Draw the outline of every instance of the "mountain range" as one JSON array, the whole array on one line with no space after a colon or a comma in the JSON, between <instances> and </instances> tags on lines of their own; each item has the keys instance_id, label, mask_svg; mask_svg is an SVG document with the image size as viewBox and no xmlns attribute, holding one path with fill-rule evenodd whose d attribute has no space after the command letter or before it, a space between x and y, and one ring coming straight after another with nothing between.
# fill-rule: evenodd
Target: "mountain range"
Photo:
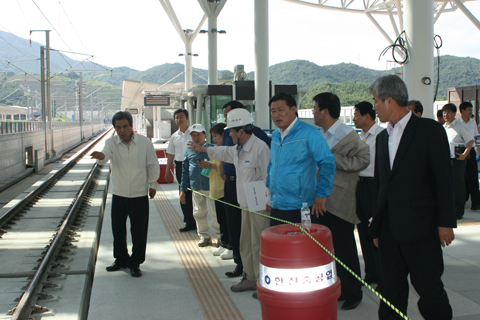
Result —
<instances>
[{"instance_id":1,"label":"mountain range","mask_svg":"<svg viewBox=\"0 0 480 320\"><path fill-rule=\"evenodd\" d=\"M166 63L156 66L144 71L139 71L126 67L112 68L87 61L75 66L81 60L87 58L76 54L77 60L72 59L58 51L51 51L51 66L52 74L60 73L67 78L78 78L78 74L82 69L82 76L87 82L91 81L108 83L112 88L117 87L120 91L124 79L141 81L142 80L160 84L167 82L184 82L184 65L180 63ZM361 83L370 83L379 76L392 71L388 70L380 71L366 68L350 63L342 63L334 65L320 66L312 62L303 60L292 60L270 66L270 80L276 84L296 84L301 87L312 88L326 83L339 84L346 82ZM41 44L21 38L9 33L0 31L0 73L4 73L4 84L9 77L28 74L39 74L40 66L39 60ZM439 74L440 78L437 99L445 99L449 87L469 86L480 84L480 59L445 55L440 57L440 63ZM193 68L193 83L207 84L208 71L204 69ZM226 69L218 72L219 81L233 79L233 72ZM10 93L0 80L0 99ZM250 71L247 75L247 80L254 80L254 74ZM437 58L435 58L435 79L431 79L435 82L437 77ZM96 70L105 72L91 72L85 70ZM7 102L0 100L0 104ZM8 86L11 90L13 86Z\"/></svg>"}]
</instances>

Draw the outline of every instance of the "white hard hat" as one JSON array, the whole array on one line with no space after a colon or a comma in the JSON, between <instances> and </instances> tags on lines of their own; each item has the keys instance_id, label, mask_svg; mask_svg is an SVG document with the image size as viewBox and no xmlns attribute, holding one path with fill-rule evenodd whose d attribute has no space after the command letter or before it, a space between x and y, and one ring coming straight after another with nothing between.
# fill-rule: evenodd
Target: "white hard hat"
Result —
<instances>
[{"instance_id":1,"label":"white hard hat","mask_svg":"<svg viewBox=\"0 0 480 320\"><path fill-rule=\"evenodd\" d=\"M237 108L232 110L227 114L227 127L224 129L228 129L238 127L242 127L253 123L254 122L252 117L249 111L245 109L241 108Z\"/></svg>"},{"instance_id":2,"label":"white hard hat","mask_svg":"<svg viewBox=\"0 0 480 320\"><path fill-rule=\"evenodd\" d=\"M201 133L206 131L203 125L201 124L196 124L192 125L189 129L189 132L199 132Z\"/></svg>"}]
</instances>

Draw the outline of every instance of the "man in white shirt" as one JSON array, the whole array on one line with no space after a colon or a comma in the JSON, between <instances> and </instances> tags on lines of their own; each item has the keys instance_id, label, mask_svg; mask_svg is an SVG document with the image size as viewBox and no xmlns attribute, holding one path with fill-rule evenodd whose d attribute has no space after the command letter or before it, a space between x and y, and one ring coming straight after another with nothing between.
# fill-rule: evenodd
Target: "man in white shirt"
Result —
<instances>
[{"instance_id":1,"label":"man in white shirt","mask_svg":"<svg viewBox=\"0 0 480 320\"><path fill-rule=\"evenodd\" d=\"M360 274L360 267L354 232L355 225L360 222L356 214L356 208L355 193L358 180L359 172L367 167L370 161L369 148L359 137L355 130L339 120L341 106L339 98L333 93L326 92L317 95L313 98L314 102L314 121L316 125L321 127L320 131L323 135L335 158L336 169L333 181L333 188L325 203L326 212L318 217L312 216L312 222L327 226L332 231L332 238L336 256L348 266L355 274ZM361 283L343 267L337 263L337 273L341 280L341 292L340 301L345 300L341 308L346 311L356 308L360 303L362 299Z\"/></svg>"},{"instance_id":2,"label":"man in white shirt","mask_svg":"<svg viewBox=\"0 0 480 320\"><path fill-rule=\"evenodd\" d=\"M446 131L450 146L450 153L454 177L455 187L455 206L457 219L463 219L466 199L466 189L464 177L465 176L466 160L469 155L473 145L473 135L470 134L466 125L462 122L461 118L456 119L457 107L453 104L448 102L442 109L445 121L444 127ZM458 149L459 146L462 149Z\"/></svg>"},{"instance_id":3,"label":"man in white shirt","mask_svg":"<svg viewBox=\"0 0 480 320\"><path fill-rule=\"evenodd\" d=\"M472 119L473 107L470 102L462 102L459 107L461 115L460 119L462 123L466 125L470 133L473 137L473 143L471 151L469 156L466 161L465 179L466 185L466 199L468 200L469 194L471 198L471 210L480 210L480 197L478 177L478 169L476 157L475 142L476 136L478 136L478 129L477 124L473 118Z\"/></svg>"},{"instance_id":4,"label":"man in white shirt","mask_svg":"<svg viewBox=\"0 0 480 320\"><path fill-rule=\"evenodd\" d=\"M251 182L262 181L265 183L267 175L267 170L270 159L270 150L267 144L253 134L253 119L248 110L242 108L238 108L228 112L227 124L227 128L230 129L230 135L237 146L219 146L206 148L196 144L192 144L192 150L200 152L207 152L209 157L234 164L237 174L236 185L237 197L240 207L244 208L248 208L248 202L245 190L245 184ZM262 231L269 227L270 221L265 217L242 210L242 221L240 239L240 253L242 260L245 276L238 284L231 286L231 291L238 292L249 290L256 290L256 283L259 278L260 271L259 267L260 237ZM266 215L270 215L270 212L266 210L258 211ZM252 297L256 298L256 291Z\"/></svg>"},{"instance_id":5,"label":"man in white shirt","mask_svg":"<svg viewBox=\"0 0 480 320\"><path fill-rule=\"evenodd\" d=\"M368 226L372 217L373 205L373 199L375 152L376 138L379 133L386 128L381 127L375 122L376 116L373 110L373 106L370 102L364 101L355 105L355 111L353 120L356 128L363 130L359 135L361 140L365 142L370 147L370 162L367 168L363 170L359 173L359 179L356 191L356 213L361 222L357 225L363 256L365 268L364 281L369 284L374 283L378 283L378 251L374 244L372 239L368 236Z\"/></svg>"},{"instance_id":6,"label":"man in white shirt","mask_svg":"<svg viewBox=\"0 0 480 320\"><path fill-rule=\"evenodd\" d=\"M147 239L149 211L148 194L151 198L155 197L160 170L156 155L150 139L132 132L132 116L127 111L119 111L112 117L112 122L117 134L106 141L102 152L94 151L91 155L101 166L110 160L111 164L113 191L111 217L112 215L112 230L115 262L106 268L107 271L116 271L126 267L130 268L132 277L138 277L142 275L139 265L145 261ZM127 245L126 224L127 216L130 220L133 247L131 256L129 255Z\"/></svg>"},{"instance_id":7,"label":"man in white shirt","mask_svg":"<svg viewBox=\"0 0 480 320\"><path fill-rule=\"evenodd\" d=\"M167 165L165 175L165 180L170 183L170 170L174 162L175 164L175 171L176 179L179 185L179 192L180 190L180 185L182 177L182 165L184 158L187 142L192 139L190 135L187 131L189 127L188 120L189 122L188 111L184 109L177 109L174 113L174 119L176 124L179 128L171 137L166 151L167 153ZM196 223L193 214L192 190L187 190L185 193L185 204L181 203L181 207L184 217L185 226L179 229L180 232L186 232L192 230L196 230ZM190 188L189 184L187 188Z\"/></svg>"}]
</instances>

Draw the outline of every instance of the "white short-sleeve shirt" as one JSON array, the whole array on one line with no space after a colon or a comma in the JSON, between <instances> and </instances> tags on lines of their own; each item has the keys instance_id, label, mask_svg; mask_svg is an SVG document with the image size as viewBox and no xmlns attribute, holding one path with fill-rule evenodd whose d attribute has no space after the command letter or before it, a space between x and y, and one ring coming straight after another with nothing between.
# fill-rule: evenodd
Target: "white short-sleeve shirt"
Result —
<instances>
[{"instance_id":1,"label":"white short-sleeve shirt","mask_svg":"<svg viewBox=\"0 0 480 320\"><path fill-rule=\"evenodd\" d=\"M172 135L168 145L167 148L166 152L169 154L173 154L175 156L173 160L181 162L184 160L184 156L188 141L191 141L191 136L188 130L184 133L179 129L174 133Z\"/></svg>"}]
</instances>

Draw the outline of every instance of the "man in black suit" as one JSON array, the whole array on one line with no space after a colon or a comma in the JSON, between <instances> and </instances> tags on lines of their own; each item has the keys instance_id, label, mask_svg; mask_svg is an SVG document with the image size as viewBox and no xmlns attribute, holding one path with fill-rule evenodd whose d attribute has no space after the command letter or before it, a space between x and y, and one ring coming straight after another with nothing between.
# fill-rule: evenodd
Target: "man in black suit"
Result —
<instances>
[{"instance_id":1,"label":"man in black suit","mask_svg":"<svg viewBox=\"0 0 480 320\"><path fill-rule=\"evenodd\" d=\"M388 128L377 136L374 181L374 214L369 230L379 251L381 295L406 315L408 299L408 275L410 274L412 284L419 295L418 307L424 319L452 319L452 310L441 277L444 269L442 247L451 243L454 238L453 230L456 226L452 169L450 164L449 147L445 130L440 124L430 119L416 117L407 109L408 97L406 85L398 76L388 75L376 79L368 89L374 100L374 109L382 122L389 122ZM379 312L379 319L401 319L393 309L381 302Z\"/></svg>"}]
</instances>

